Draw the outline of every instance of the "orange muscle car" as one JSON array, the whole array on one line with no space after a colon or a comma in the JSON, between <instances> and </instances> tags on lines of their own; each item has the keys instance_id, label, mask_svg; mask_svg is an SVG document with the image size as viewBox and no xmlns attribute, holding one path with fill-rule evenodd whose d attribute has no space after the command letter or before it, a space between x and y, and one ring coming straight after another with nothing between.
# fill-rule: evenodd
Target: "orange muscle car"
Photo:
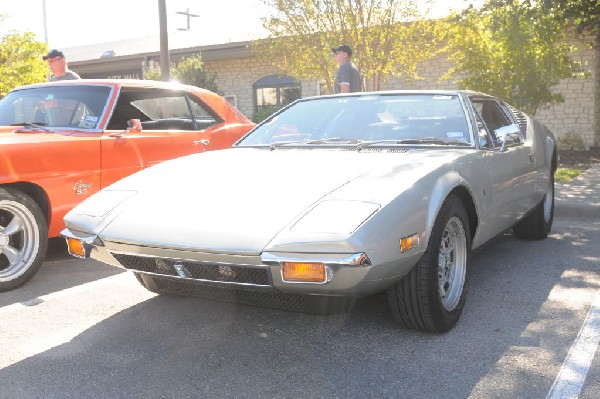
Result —
<instances>
[{"instance_id":1,"label":"orange muscle car","mask_svg":"<svg viewBox=\"0 0 600 399\"><path fill-rule=\"evenodd\" d=\"M15 89L0 101L0 292L18 287L32 277L40 267L46 253L48 237L57 237L64 227L63 216L76 205L94 193L124 177L165 160L200 152L228 148L255 125L220 96L209 91L181 84L138 80L71 80L25 86ZM199 178L210 171L197 171Z\"/></svg>"}]
</instances>

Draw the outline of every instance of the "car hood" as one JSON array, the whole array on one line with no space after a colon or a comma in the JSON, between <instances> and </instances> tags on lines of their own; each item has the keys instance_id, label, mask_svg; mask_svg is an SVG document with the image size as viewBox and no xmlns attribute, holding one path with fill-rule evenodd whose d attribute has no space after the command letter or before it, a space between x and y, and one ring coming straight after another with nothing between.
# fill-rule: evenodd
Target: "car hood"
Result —
<instances>
[{"instance_id":1,"label":"car hood","mask_svg":"<svg viewBox=\"0 0 600 399\"><path fill-rule=\"evenodd\" d=\"M0 144L22 143L33 143L41 141L50 141L60 139L64 136L72 135L78 129L71 129L49 128L49 130L45 130L41 128L25 128L22 126L0 126Z\"/></svg>"},{"instance_id":2,"label":"car hood","mask_svg":"<svg viewBox=\"0 0 600 399\"><path fill-rule=\"evenodd\" d=\"M114 184L103 191L131 193L121 204L107 213L82 204L67 215L67 226L75 229L90 230L90 223L85 229L82 222L87 217L99 217L91 213L103 214L92 230L104 240L133 244L214 252L258 254L283 230L288 229L320 201L354 201L372 205L356 223L360 224L375 209L384 205L413 184L415 180L458 154L446 151L408 151L399 153L365 152L330 150L273 150L234 148L189 156L166 162L137 173Z\"/></svg>"}]
</instances>

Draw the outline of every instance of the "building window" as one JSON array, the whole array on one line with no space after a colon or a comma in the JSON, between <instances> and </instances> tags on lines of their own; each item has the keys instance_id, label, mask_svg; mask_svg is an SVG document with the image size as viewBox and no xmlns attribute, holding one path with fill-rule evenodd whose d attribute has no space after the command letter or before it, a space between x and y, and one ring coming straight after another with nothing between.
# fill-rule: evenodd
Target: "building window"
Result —
<instances>
[{"instance_id":1,"label":"building window","mask_svg":"<svg viewBox=\"0 0 600 399\"><path fill-rule=\"evenodd\" d=\"M253 84L255 104L255 112L270 108L280 108L300 98L301 98L301 89L300 82L292 77L279 75L271 75L260 79Z\"/></svg>"}]
</instances>

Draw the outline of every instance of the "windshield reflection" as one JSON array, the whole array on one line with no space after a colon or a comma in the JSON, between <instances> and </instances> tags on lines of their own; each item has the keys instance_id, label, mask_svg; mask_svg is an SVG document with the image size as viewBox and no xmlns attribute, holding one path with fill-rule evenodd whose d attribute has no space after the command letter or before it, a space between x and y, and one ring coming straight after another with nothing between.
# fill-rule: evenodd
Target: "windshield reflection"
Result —
<instances>
[{"instance_id":1,"label":"windshield reflection","mask_svg":"<svg viewBox=\"0 0 600 399\"><path fill-rule=\"evenodd\" d=\"M471 145L472 141L463 107L457 95L423 94L369 94L361 96L334 96L301 100L279 114L266 121L240 142L238 146L330 145L371 143L381 145L411 144L446 145Z\"/></svg>"}]
</instances>

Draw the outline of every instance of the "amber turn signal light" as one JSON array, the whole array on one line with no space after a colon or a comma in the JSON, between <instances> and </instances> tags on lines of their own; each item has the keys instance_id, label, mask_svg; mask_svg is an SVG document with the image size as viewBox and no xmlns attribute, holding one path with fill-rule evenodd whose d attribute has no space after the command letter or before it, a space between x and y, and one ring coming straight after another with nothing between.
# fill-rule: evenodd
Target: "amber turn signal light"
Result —
<instances>
[{"instance_id":1,"label":"amber turn signal light","mask_svg":"<svg viewBox=\"0 0 600 399\"><path fill-rule=\"evenodd\" d=\"M85 258L86 256L84 246L82 241L72 238L66 238L69 253L74 256Z\"/></svg>"},{"instance_id":2,"label":"amber turn signal light","mask_svg":"<svg viewBox=\"0 0 600 399\"><path fill-rule=\"evenodd\" d=\"M326 282L326 269L325 264L316 262L284 262L282 266L282 277L284 281L293 282L305 282L322 283Z\"/></svg>"},{"instance_id":3,"label":"amber turn signal light","mask_svg":"<svg viewBox=\"0 0 600 399\"><path fill-rule=\"evenodd\" d=\"M403 238L400 240L400 244L401 252L403 253L408 251L413 248L418 246L419 244L419 238L418 234L413 234L413 235Z\"/></svg>"}]
</instances>

